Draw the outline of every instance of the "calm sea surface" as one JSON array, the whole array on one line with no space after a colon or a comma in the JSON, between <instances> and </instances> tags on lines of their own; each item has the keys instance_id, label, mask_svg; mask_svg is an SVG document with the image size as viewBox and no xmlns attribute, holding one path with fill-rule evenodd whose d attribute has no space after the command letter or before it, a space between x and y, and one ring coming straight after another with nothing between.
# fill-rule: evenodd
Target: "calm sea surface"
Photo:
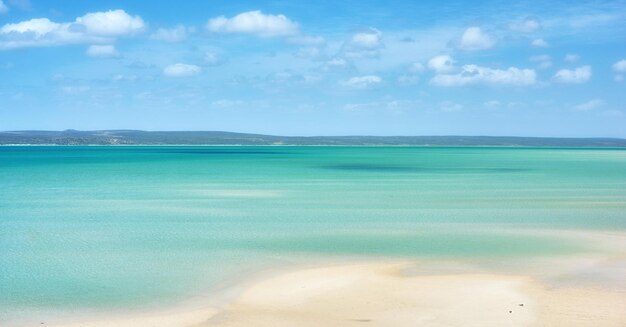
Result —
<instances>
[{"instance_id":1,"label":"calm sea surface","mask_svg":"<svg viewBox=\"0 0 626 327\"><path fill-rule=\"evenodd\" d=\"M559 237L558 233L534 234L532 230L626 230L626 150L590 149L375 147L0 147L0 322L48 312L82 310L106 310L172 303L206 290L231 277L269 265L323 258L383 257L412 258L510 258L566 255L594 251L594 245Z\"/></svg>"}]
</instances>

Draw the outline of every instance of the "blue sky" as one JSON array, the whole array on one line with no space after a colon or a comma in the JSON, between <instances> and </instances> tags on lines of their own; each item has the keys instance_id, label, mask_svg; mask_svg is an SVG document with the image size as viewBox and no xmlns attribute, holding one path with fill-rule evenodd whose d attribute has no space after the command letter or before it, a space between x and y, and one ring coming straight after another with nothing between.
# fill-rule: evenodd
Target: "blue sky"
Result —
<instances>
[{"instance_id":1,"label":"blue sky","mask_svg":"<svg viewBox=\"0 0 626 327\"><path fill-rule=\"evenodd\" d=\"M0 130L37 129L71 129L219 130L288 135L517 135L521 136L626 137L626 1L529 1L512 4L508 1L188 1L74 1L0 0Z\"/></svg>"}]
</instances>

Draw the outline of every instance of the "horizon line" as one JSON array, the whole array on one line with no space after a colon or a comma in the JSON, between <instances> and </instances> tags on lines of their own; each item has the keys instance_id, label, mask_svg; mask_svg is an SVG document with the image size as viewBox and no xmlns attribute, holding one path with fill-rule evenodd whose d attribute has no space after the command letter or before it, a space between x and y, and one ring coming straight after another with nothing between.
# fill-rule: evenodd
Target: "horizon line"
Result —
<instances>
[{"instance_id":1,"label":"horizon line","mask_svg":"<svg viewBox=\"0 0 626 327\"><path fill-rule=\"evenodd\" d=\"M293 135L271 134L255 132L240 132L221 130L154 130L132 129L70 129L61 130L45 129L0 130L0 133L42 132L55 132L59 133L66 132L135 132L158 133L186 133L190 132L199 133L225 133L249 135L271 136L276 137L305 138L347 137L379 137L383 138L388 137L478 137L501 138L540 138L563 139L607 139L626 140L626 137L604 136L530 136L508 135L475 135L453 134L441 134L435 135L431 134L397 135L356 134L310 135Z\"/></svg>"}]
</instances>

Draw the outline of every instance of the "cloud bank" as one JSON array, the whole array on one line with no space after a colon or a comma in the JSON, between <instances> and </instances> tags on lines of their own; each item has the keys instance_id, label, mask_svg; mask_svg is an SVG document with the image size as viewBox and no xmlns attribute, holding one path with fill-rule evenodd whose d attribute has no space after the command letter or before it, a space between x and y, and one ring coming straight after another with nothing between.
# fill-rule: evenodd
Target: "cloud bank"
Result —
<instances>
[{"instance_id":1,"label":"cloud bank","mask_svg":"<svg viewBox=\"0 0 626 327\"><path fill-rule=\"evenodd\" d=\"M210 32L219 33L231 33L250 34L262 37L291 36L299 33L299 27L297 23L282 15L265 14L257 10L241 13L231 18L226 18L225 16L221 16L211 19L207 22L206 27Z\"/></svg>"},{"instance_id":2,"label":"cloud bank","mask_svg":"<svg viewBox=\"0 0 626 327\"><path fill-rule=\"evenodd\" d=\"M454 64L455 62L451 56L447 55L439 55L430 59L427 64L429 69L433 70L439 73L445 73L454 70Z\"/></svg>"},{"instance_id":3,"label":"cloud bank","mask_svg":"<svg viewBox=\"0 0 626 327\"><path fill-rule=\"evenodd\" d=\"M536 80L536 74L534 70L530 69L520 69L515 67L511 67L505 70L488 68L475 65L464 65L459 73L453 74L436 74L431 81L432 84L440 86L448 87L480 84L510 86L522 86L535 84Z\"/></svg>"},{"instance_id":4,"label":"cloud bank","mask_svg":"<svg viewBox=\"0 0 626 327\"><path fill-rule=\"evenodd\" d=\"M459 44L459 48L465 50L469 50L471 51L489 49L495 45L495 41L492 37L485 33L478 27L471 27L466 29L461 38Z\"/></svg>"},{"instance_id":5,"label":"cloud bank","mask_svg":"<svg viewBox=\"0 0 626 327\"><path fill-rule=\"evenodd\" d=\"M355 58L378 57L380 54L380 50L382 47L382 32L375 28L369 28L368 30L354 34L349 41L344 44L343 55L348 58Z\"/></svg>"},{"instance_id":6,"label":"cloud bank","mask_svg":"<svg viewBox=\"0 0 626 327\"><path fill-rule=\"evenodd\" d=\"M117 50L114 45L92 45L87 49L86 53L88 56L96 58L110 58L117 57L119 56L119 52Z\"/></svg>"},{"instance_id":7,"label":"cloud bank","mask_svg":"<svg viewBox=\"0 0 626 327\"><path fill-rule=\"evenodd\" d=\"M587 65L588 66L583 66L572 70L568 69L562 69L556 72L554 76L554 80L560 83L581 84L586 82L590 79L592 75L592 71L591 67Z\"/></svg>"},{"instance_id":8,"label":"cloud bank","mask_svg":"<svg viewBox=\"0 0 626 327\"><path fill-rule=\"evenodd\" d=\"M197 75L201 72L201 68L195 65L182 63L177 63L164 67L163 74L168 77L185 77Z\"/></svg>"},{"instance_id":9,"label":"cloud bank","mask_svg":"<svg viewBox=\"0 0 626 327\"><path fill-rule=\"evenodd\" d=\"M0 28L0 50L30 47L37 47L56 46L69 44L92 43L113 43L117 37L129 36L144 30L145 24L142 18L138 16L132 16L120 9L103 12L95 12L76 18L74 22L57 23L45 18L37 18L17 23L6 24Z\"/></svg>"},{"instance_id":10,"label":"cloud bank","mask_svg":"<svg viewBox=\"0 0 626 327\"><path fill-rule=\"evenodd\" d=\"M353 88L358 89L364 89L372 87L381 83L382 82L382 78L378 76L374 75L368 75L364 76L359 76L353 77L343 82L343 85Z\"/></svg>"}]
</instances>

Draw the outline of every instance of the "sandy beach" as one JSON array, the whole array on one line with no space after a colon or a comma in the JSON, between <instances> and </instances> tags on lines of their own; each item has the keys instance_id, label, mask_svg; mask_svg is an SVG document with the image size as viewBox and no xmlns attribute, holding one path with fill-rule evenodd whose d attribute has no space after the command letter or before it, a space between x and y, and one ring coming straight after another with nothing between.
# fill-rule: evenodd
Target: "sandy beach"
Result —
<instances>
[{"instance_id":1,"label":"sandy beach","mask_svg":"<svg viewBox=\"0 0 626 327\"><path fill-rule=\"evenodd\" d=\"M550 287L531 277L518 275L477 273L431 274L416 273L416 262L366 262L305 268L281 272L243 287L233 299L218 306L194 306L177 310L118 317L110 319L102 318L77 322L52 324L53 326L88 327L131 326L156 326L160 327L183 326L383 326L624 326L626 322L626 291L620 290L562 287Z\"/></svg>"}]
</instances>

